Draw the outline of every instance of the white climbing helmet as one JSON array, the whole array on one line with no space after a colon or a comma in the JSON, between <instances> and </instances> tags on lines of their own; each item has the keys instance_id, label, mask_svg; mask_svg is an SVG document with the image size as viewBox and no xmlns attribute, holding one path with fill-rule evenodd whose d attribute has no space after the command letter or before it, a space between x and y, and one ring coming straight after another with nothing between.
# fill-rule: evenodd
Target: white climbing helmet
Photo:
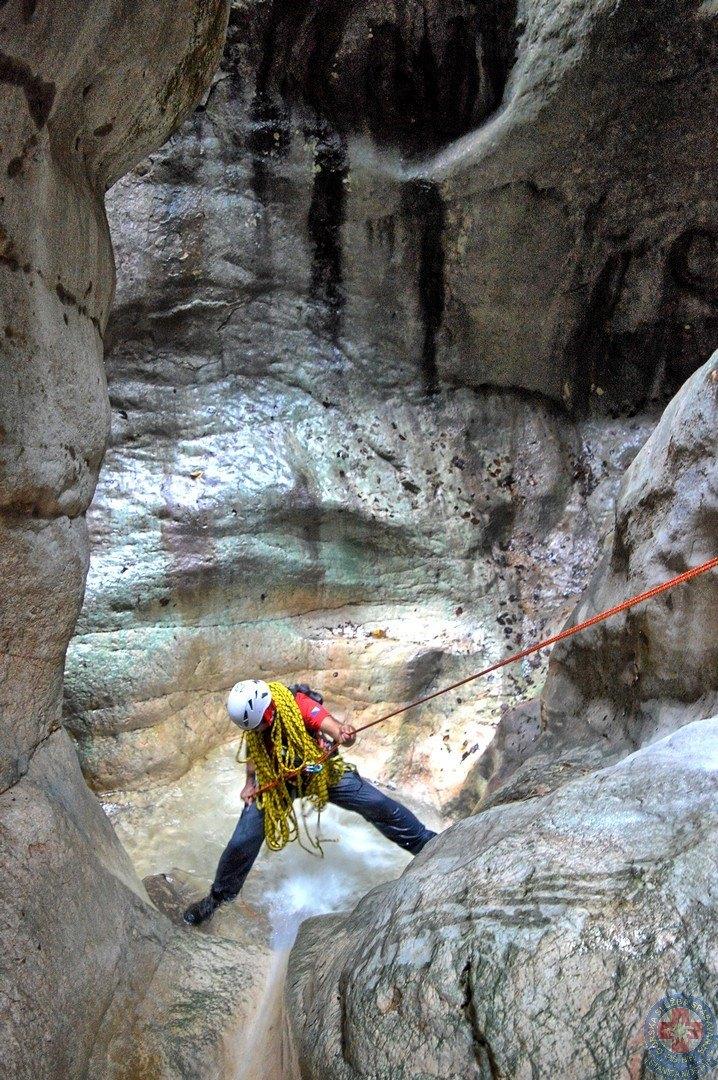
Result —
<instances>
[{"instance_id":1,"label":"white climbing helmet","mask_svg":"<svg viewBox=\"0 0 718 1080\"><path fill-rule=\"evenodd\" d=\"M272 701L271 694L268 684L261 680L254 679L237 682L230 692L227 703L227 707L230 718L240 727L245 730L252 730L258 727L262 721L264 713Z\"/></svg>"}]
</instances>

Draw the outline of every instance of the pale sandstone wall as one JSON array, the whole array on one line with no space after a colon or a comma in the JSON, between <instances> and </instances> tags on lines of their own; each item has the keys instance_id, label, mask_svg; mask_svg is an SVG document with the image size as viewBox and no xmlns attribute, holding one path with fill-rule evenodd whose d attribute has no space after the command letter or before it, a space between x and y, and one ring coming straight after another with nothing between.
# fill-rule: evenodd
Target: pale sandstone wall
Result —
<instances>
[{"instance_id":1,"label":"pale sandstone wall","mask_svg":"<svg viewBox=\"0 0 718 1080\"><path fill-rule=\"evenodd\" d=\"M104 814L82 779L74 748L59 724L64 655L81 605L89 553L85 514L94 490L109 431L109 406L102 359L104 331L114 286L113 259L104 208L105 187L166 138L203 91L222 50L227 12L223 0L189 0L174 4L50 3L6 2L0 11L0 348L0 565L3 569L0 608L0 914L3 946L0 962L0 1016L3 1074L17 1078L168 1077L221 1074L231 1056L224 1037L249 1000L232 987L231 1000L219 1000L222 986L235 984L247 950L206 939L193 946L154 910Z\"/></svg>"},{"instance_id":2,"label":"pale sandstone wall","mask_svg":"<svg viewBox=\"0 0 718 1080\"><path fill-rule=\"evenodd\" d=\"M90 520L94 541L87 602L69 656L65 721L78 740L85 775L98 790L153 784L177 776L232 731L223 708L227 688L245 672L318 682L335 710L361 720L460 676L561 625L588 580L620 476L658 418L655 404L701 359L717 312L711 257L715 215L712 172L704 168L713 140L702 109L689 104L694 84L712 102L709 23L690 16L699 36L676 31L674 67L686 92L674 106L680 119L659 121L672 86L664 63L645 72L625 10L614 21L599 4L591 20L564 4L553 22L541 6L515 18L511 7L411 3L234 4L222 68L206 101L170 143L117 185L109 198L119 269L118 297L109 329L108 371L114 412L111 446ZM453 700L445 717L432 708L372 734L365 744L379 772L402 783L430 784L439 799L450 797L491 737L500 709L536 692L546 668L527 664ZM675 262L672 245L701 219L689 273ZM675 17L669 10L644 39L646 55L660 54Z\"/></svg>"}]
</instances>

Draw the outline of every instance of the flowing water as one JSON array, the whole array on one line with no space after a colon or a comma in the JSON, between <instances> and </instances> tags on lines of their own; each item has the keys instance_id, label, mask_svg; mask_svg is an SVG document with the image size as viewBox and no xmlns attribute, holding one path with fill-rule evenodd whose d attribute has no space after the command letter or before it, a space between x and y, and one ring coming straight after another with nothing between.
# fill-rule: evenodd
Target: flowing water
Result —
<instances>
[{"instance_id":1,"label":"flowing water","mask_svg":"<svg viewBox=\"0 0 718 1080\"><path fill-rule=\"evenodd\" d=\"M321 815L320 832L324 850L323 858L293 843L278 854L263 848L243 890L242 897L266 915L272 928L274 948L282 951L291 946L301 921L309 916L352 908L361 896L380 883L398 876L412 857L387 840L359 816L329 805ZM209 886L220 855L235 826L242 807L240 793L244 780L244 768L235 761L235 746L226 746L214 752L176 783L147 792L123 794L104 804L141 877L178 868L198 876ZM435 813L426 807L413 807L433 828L441 827ZM316 813L307 818L312 836L316 828Z\"/></svg>"},{"instance_id":2,"label":"flowing water","mask_svg":"<svg viewBox=\"0 0 718 1080\"><path fill-rule=\"evenodd\" d=\"M294 842L277 854L263 848L242 891L242 898L266 916L270 927L273 951L254 1014L247 1017L233 1044L236 1080L297 1080L299 1072L286 1032L283 1008L283 988L289 951L302 920L313 915L351 909L371 888L400 875L412 857L393 844L359 816L329 805L321 816L320 831L325 857L319 857ZM178 869L197 877L197 896L210 885L219 856L232 833L242 808L240 792L244 782L244 767L235 761L236 746L229 745L212 753L178 781L164 787L140 793L122 793L104 804L141 877ZM443 826L435 811L413 803L412 808L434 829ZM315 812L307 820L313 836L317 825ZM371 780L371 768L359 768Z\"/></svg>"}]
</instances>

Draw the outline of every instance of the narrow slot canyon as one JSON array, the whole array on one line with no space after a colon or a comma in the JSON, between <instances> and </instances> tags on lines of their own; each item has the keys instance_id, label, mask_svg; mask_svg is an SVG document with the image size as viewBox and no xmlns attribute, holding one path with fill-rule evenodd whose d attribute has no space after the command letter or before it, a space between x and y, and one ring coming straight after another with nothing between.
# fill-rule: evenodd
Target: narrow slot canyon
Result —
<instances>
[{"instance_id":1,"label":"narrow slot canyon","mask_svg":"<svg viewBox=\"0 0 718 1080\"><path fill-rule=\"evenodd\" d=\"M711 944L718 770L718 358L718 38L715 5L491 0L180 0L172 4L0 2L0 538L4 582L0 603L0 918L6 946L0 967L4 1073L13 1080L430 1080L609 1079L708 1074L718 1057L715 950ZM242 813L246 774L229 692L249 679L276 685L270 711L247 721L284 792L294 720L310 755L285 789L330 793L319 817L309 797L295 802L301 836L276 852L264 845L236 899L215 896L222 854ZM366 782L425 829L404 851L374 802L364 817L332 802L331 756L305 768L346 724L361 731L340 748ZM430 695L702 563L701 575L553 646L435 698ZM300 683L320 692L330 719L313 728L296 692L289 713L279 691ZM215 906L201 926L184 917L205 896Z\"/></svg>"}]
</instances>

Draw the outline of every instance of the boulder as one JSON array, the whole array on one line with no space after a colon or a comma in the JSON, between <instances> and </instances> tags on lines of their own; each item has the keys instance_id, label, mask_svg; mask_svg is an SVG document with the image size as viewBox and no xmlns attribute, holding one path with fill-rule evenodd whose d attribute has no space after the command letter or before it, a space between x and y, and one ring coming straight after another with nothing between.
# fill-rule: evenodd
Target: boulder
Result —
<instances>
[{"instance_id":1,"label":"boulder","mask_svg":"<svg viewBox=\"0 0 718 1080\"><path fill-rule=\"evenodd\" d=\"M717 970L712 927L718 898L713 857L718 837L718 717L693 722L604 770L571 782L549 795L495 808L457 823L429 844L398 880L372 891L351 913L304 923L291 957L287 988L287 1010L304 1079L349 1080L360 1077L424 1080L435 1077L485 1078L563 1075L578 1080L627 1080L648 1074L643 1025L652 1007L671 989L699 996L715 1011Z\"/></svg>"}]
</instances>

